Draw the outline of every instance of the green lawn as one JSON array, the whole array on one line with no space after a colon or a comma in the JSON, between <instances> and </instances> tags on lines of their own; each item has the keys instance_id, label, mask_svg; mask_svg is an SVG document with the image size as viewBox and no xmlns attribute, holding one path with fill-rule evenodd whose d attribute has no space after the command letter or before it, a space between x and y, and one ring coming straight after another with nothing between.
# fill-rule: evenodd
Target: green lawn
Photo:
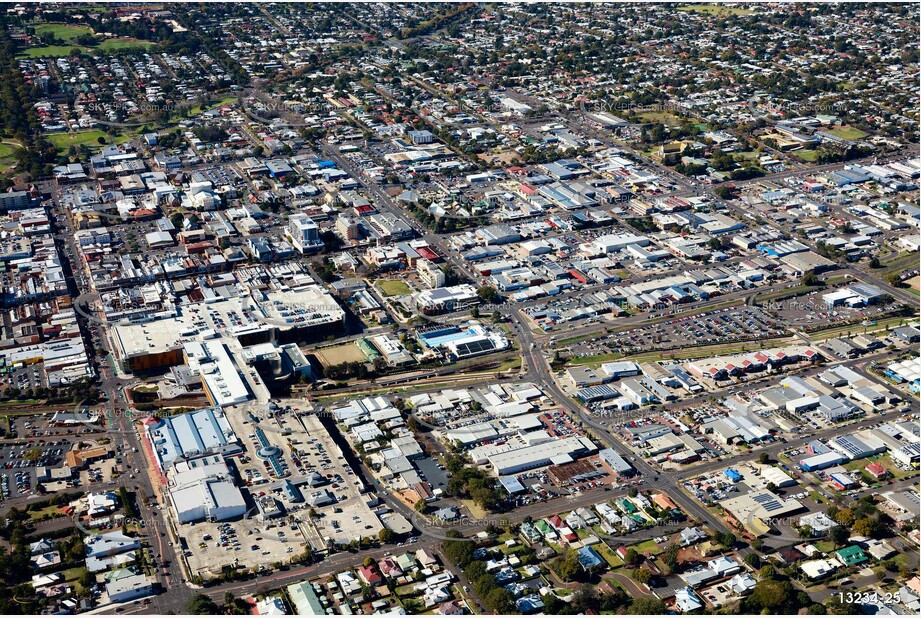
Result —
<instances>
[{"instance_id":1,"label":"green lawn","mask_svg":"<svg viewBox=\"0 0 921 618\"><path fill-rule=\"evenodd\" d=\"M917 267L918 259L917 254L911 253L902 253L894 258L881 262L881 268L874 272L880 276L884 276L894 273L900 273L911 268Z\"/></svg>"},{"instance_id":2,"label":"green lawn","mask_svg":"<svg viewBox=\"0 0 921 618\"><path fill-rule=\"evenodd\" d=\"M842 466L847 470L852 471L858 474L868 465L872 462L878 463L889 471L893 480L899 480L914 475L918 471L904 471L896 466L888 454L882 454L875 456L850 462Z\"/></svg>"},{"instance_id":3,"label":"green lawn","mask_svg":"<svg viewBox=\"0 0 921 618\"><path fill-rule=\"evenodd\" d=\"M93 29L88 26L82 25L52 23L50 24L41 24L35 27L36 35L51 34L66 44L60 45L53 45L41 47L35 47L24 50L21 55L32 58L45 57L59 57L68 56L74 47L78 47L86 51L92 50L75 44L76 39L82 35L93 34ZM128 49L149 48L156 46L154 42L140 40L129 37L120 37L104 40L96 47L100 51L105 52Z\"/></svg>"},{"instance_id":4,"label":"green lawn","mask_svg":"<svg viewBox=\"0 0 921 618\"><path fill-rule=\"evenodd\" d=\"M496 369L496 371L505 371L517 369L521 368L521 358L516 356L507 360L502 362Z\"/></svg>"},{"instance_id":5,"label":"green lawn","mask_svg":"<svg viewBox=\"0 0 921 618\"><path fill-rule=\"evenodd\" d=\"M882 331L888 328L900 326L913 320L911 318L896 316L880 320L873 326L864 326L858 323L809 332L806 334L814 341L836 338L849 333L856 335Z\"/></svg>"},{"instance_id":6,"label":"green lawn","mask_svg":"<svg viewBox=\"0 0 921 618\"><path fill-rule=\"evenodd\" d=\"M6 173L16 162L14 155L15 148L12 144L0 143L0 173Z\"/></svg>"},{"instance_id":7,"label":"green lawn","mask_svg":"<svg viewBox=\"0 0 921 618\"><path fill-rule=\"evenodd\" d=\"M841 126L830 129L826 132L842 139L854 141L859 140L867 136L868 134L856 128L847 126Z\"/></svg>"},{"instance_id":8,"label":"green lawn","mask_svg":"<svg viewBox=\"0 0 921 618\"><path fill-rule=\"evenodd\" d=\"M376 285L381 292L386 296L408 295L412 292L411 288L403 281L399 280L377 280Z\"/></svg>"},{"instance_id":9,"label":"green lawn","mask_svg":"<svg viewBox=\"0 0 921 618\"><path fill-rule=\"evenodd\" d=\"M603 542L590 546L594 549L601 555L611 568L617 568L623 566L623 562L609 546Z\"/></svg>"},{"instance_id":10,"label":"green lawn","mask_svg":"<svg viewBox=\"0 0 921 618\"><path fill-rule=\"evenodd\" d=\"M651 540L647 540L633 547L639 553L645 554L647 553L651 554L656 555L662 552L663 550L658 544Z\"/></svg>"},{"instance_id":11,"label":"green lawn","mask_svg":"<svg viewBox=\"0 0 921 618\"><path fill-rule=\"evenodd\" d=\"M718 16L734 15L743 16L753 14L755 11L734 6L710 4L693 4L695 5L681 6L677 10L688 12L693 12L710 15L720 15Z\"/></svg>"},{"instance_id":12,"label":"green lawn","mask_svg":"<svg viewBox=\"0 0 921 618\"><path fill-rule=\"evenodd\" d=\"M835 545L830 541L818 541L814 543L816 548L824 553L829 553L835 549Z\"/></svg>"},{"instance_id":13,"label":"green lawn","mask_svg":"<svg viewBox=\"0 0 921 618\"><path fill-rule=\"evenodd\" d=\"M680 122L678 118L672 114L667 112L644 112L637 115L645 122L650 123L660 123L666 125L671 125L676 126L680 124Z\"/></svg>"},{"instance_id":14,"label":"green lawn","mask_svg":"<svg viewBox=\"0 0 921 618\"><path fill-rule=\"evenodd\" d=\"M71 50L75 48L75 46L69 45L52 45L50 46L29 48L21 52L19 55L30 58L65 57L70 56Z\"/></svg>"},{"instance_id":15,"label":"green lawn","mask_svg":"<svg viewBox=\"0 0 921 618\"><path fill-rule=\"evenodd\" d=\"M156 43L148 41L144 41L128 37L120 37L122 38L108 39L99 44L98 49L102 51L109 51L141 48L148 49L156 46Z\"/></svg>"},{"instance_id":16,"label":"green lawn","mask_svg":"<svg viewBox=\"0 0 921 618\"><path fill-rule=\"evenodd\" d=\"M789 154L798 158L803 161L808 162L815 162L818 157L818 152L813 150L796 150L789 152Z\"/></svg>"},{"instance_id":17,"label":"green lawn","mask_svg":"<svg viewBox=\"0 0 921 618\"><path fill-rule=\"evenodd\" d=\"M57 23L40 24L34 28L36 35L51 34L56 38L68 42L73 41L81 35L89 34L93 34L93 30L89 26L81 25Z\"/></svg>"},{"instance_id":18,"label":"green lawn","mask_svg":"<svg viewBox=\"0 0 921 618\"><path fill-rule=\"evenodd\" d=\"M64 133L52 134L48 136L49 141L57 147L59 151L66 152L71 145L78 147L82 145L92 148L99 148L98 138L103 137L108 145L113 142L113 138L101 130L95 129L94 130L80 131L72 133ZM118 138L114 141L119 142Z\"/></svg>"},{"instance_id":19,"label":"green lawn","mask_svg":"<svg viewBox=\"0 0 921 618\"><path fill-rule=\"evenodd\" d=\"M635 362L649 362L670 359L704 358L705 357L740 353L753 351L775 345L782 345L790 342L790 337L722 344L666 350L658 350L628 355L621 353L615 353L582 357L569 360L566 365L595 365L619 359L626 358Z\"/></svg>"}]
</instances>

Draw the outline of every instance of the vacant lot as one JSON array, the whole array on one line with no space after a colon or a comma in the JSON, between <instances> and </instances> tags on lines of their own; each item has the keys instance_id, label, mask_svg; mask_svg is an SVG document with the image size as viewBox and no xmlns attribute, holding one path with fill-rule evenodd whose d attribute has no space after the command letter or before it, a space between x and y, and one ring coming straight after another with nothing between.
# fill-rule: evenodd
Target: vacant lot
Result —
<instances>
[{"instance_id":1,"label":"vacant lot","mask_svg":"<svg viewBox=\"0 0 921 618\"><path fill-rule=\"evenodd\" d=\"M412 290L403 280L378 280L376 285L385 296L394 296L410 294Z\"/></svg>"},{"instance_id":2,"label":"vacant lot","mask_svg":"<svg viewBox=\"0 0 921 618\"><path fill-rule=\"evenodd\" d=\"M312 352L320 361L326 367L333 366L348 362L367 362L368 359L355 343L351 342L345 344L323 348Z\"/></svg>"},{"instance_id":3,"label":"vacant lot","mask_svg":"<svg viewBox=\"0 0 921 618\"><path fill-rule=\"evenodd\" d=\"M797 150L789 153L789 154L798 158L803 161L810 162L815 162L818 157L818 152L813 150Z\"/></svg>"},{"instance_id":4,"label":"vacant lot","mask_svg":"<svg viewBox=\"0 0 921 618\"><path fill-rule=\"evenodd\" d=\"M852 141L861 139L867 136L868 134L856 128L847 126L840 126L830 129L828 129L827 132L839 138Z\"/></svg>"},{"instance_id":5,"label":"vacant lot","mask_svg":"<svg viewBox=\"0 0 921 618\"><path fill-rule=\"evenodd\" d=\"M637 115L646 123L660 123L664 125L671 125L676 126L680 124L679 118L669 112L663 111L657 111L653 112L644 112Z\"/></svg>"}]
</instances>

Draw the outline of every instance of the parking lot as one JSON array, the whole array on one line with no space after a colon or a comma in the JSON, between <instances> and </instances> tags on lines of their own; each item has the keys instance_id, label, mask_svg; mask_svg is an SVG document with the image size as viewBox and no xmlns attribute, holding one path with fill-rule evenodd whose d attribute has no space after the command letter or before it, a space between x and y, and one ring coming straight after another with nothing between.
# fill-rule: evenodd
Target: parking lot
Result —
<instances>
[{"instance_id":1,"label":"parking lot","mask_svg":"<svg viewBox=\"0 0 921 618\"><path fill-rule=\"evenodd\" d=\"M749 339L766 339L788 334L788 330L760 308L729 308L665 321L654 324L594 338L573 346L571 350L575 356L588 356L606 353L615 350L627 352L663 348L724 343Z\"/></svg>"},{"instance_id":2,"label":"parking lot","mask_svg":"<svg viewBox=\"0 0 921 618\"><path fill-rule=\"evenodd\" d=\"M260 522L254 518L227 522L203 522L190 526L180 526L179 533L187 543L186 557L193 573L219 573L223 566L241 564L248 568L266 567L276 562L286 562L294 555L303 553L307 546L306 536L301 530L301 524L288 522L284 520Z\"/></svg>"},{"instance_id":3,"label":"parking lot","mask_svg":"<svg viewBox=\"0 0 921 618\"><path fill-rule=\"evenodd\" d=\"M60 465L71 445L65 440L35 441L30 440L23 444L0 447L0 470L2 470L3 484L0 492L5 500L29 495L34 490L37 480L35 467L47 466L52 467Z\"/></svg>"},{"instance_id":4,"label":"parking lot","mask_svg":"<svg viewBox=\"0 0 921 618\"><path fill-rule=\"evenodd\" d=\"M39 363L12 368L7 369L0 379L0 385L5 385L6 388L16 388L22 391L32 390L45 387L48 385L43 365Z\"/></svg>"},{"instance_id":5,"label":"parking lot","mask_svg":"<svg viewBox=\"0 0 921 618\"><path fill-rule=\"evenodd\" d=\"M285 523L260 522L254 506L241 521L227 522L237 536L215 544L198 536L208 534L220 542L220 524L200 523L180 526L180 534L189 539L190 563L204 569L218 561L239 557L248 565L271 564L289 554L302 551L306 542L315 550L324 550L328 542L347 544L361 537L376 537L381 528L380 521L368 505L370 498L364 494L364 487L318 417L311 414L298 414L299 410L281 408L273 410L228 410L228 418L238 435L246 436L247 453L235 461L243 484L254 499L271 497L283 506L283 514L273 521ZM269 461L258 456L259 435L265 436L265 441L281 450L276 459L284 464L279 476ZM283 487L289 481L301 492L303 499L293 501ZM260 533L247 534L258 529Z\"/></svg>"}]
</instances>

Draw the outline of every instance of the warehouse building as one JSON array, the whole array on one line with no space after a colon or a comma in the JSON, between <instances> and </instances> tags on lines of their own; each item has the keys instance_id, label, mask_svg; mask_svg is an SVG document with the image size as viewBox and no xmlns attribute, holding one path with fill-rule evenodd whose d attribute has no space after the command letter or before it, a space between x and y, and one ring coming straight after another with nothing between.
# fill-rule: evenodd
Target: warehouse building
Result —
<instances>
[{"instance_id":1,"label":"warehouse building","mask_svg":"<svg viewBox=\"0 0 921 618\"><path fill-rule=\"evenodd\" d=\"M560 440L556 440L531 446L527 446L513 450L497 453L488 457L488 461L496 475L504 476L550 465L560 465L568 463L597 451L597 447L587 437L571 437Z\"/></svg>"},{"instance_id":2,"label":"warehouse building","mask_svg":"<svg viewBox=\"0 0 921 618\"><path fill-rule=\"evenodd\" d=\"M800 467L805 471L813 471L822 470L845 462L847 459L839 453L834 451L828 452L806 458L799 461Z\"/></svg>"},{"instance_id":3,"label":"warehouse building","mask_svg":"<svg viewBox=\"0 0 921 618\"><path fill-rule=\"evenodd\" d=\"M724 510L729 513L743 526L758 537L768 533L773 526L771 521L779 518L783 518L803 510L803 505L795 499L784 499L769 491L762 490L724 500L719 503Z\"/></svg>"},{"instance_id":4,"label":"warehouse building","mask_svg":"<svg viewBox=\"0 0 921 618\"><path fill-rule=\"evenodd\" d=\"M246 503L241 491L234 484L228 467L220 455L207 455L202 457L176 462L167 475L171 501L178 523L190 523L204 520L213 521L221 521L243 516L246 512Z\"/></svg>"}]
</instances>

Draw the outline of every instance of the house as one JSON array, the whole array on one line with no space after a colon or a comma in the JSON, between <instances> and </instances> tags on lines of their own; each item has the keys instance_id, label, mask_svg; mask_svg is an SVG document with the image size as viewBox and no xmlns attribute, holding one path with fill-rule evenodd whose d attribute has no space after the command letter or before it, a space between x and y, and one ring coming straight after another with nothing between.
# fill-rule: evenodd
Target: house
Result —
<instances>
[{"instance_id":1,"label":"house","mask_svg":"<svg viewBox=\"0 0 921 618\"><path fill-rule=\"evenodd\" d=\"M699 609L703 607L703 604L691 589L689 586L675 591L675 604L676 608L685 613L691 612Z\"/></svg>"},{"instance_id":2,"label":"house","mask_svg":"<svg viewBox=\"0 0 921 618\"><path fill-rule=\"evenodd\" d=\"M30 565L35 569L41 569L58 564L61 562L60 552L53 550L51 551L34 555L30 559Z\"/></svg>"},{"instance_id":3,"label":"house","mask_svg":"<svg viewBox=\"0 0 921 618\"><path fill-rule=\"evenodd\" d=\"M836 571L839 565L837 562L825 559L819 559L801 563L800 569L806 577L812 580L817 580L822 579L831 575Z\"/></svg>"},{"instance_id":4,"label":"house","mask_svg":"<svg viewBox=\"0 0 921 618\"><path fill-rule=\"evenodd\" d=\"M707 535L698 527L690 527L683 529L680 533L680 541L682 546L689 546L701 541L707 539Z\"/></svg>"},{"instance_id":5,"label":"house","mask_svg":"<svg viewBox=\"0 0 921 618\"><path fill-rule=\"evenodd\" d=\"M450 601L440 605L437 610L437 613L441 615L461 615L464 613L464 609L455 601Z\"/></svg>"},{"instance_id":6,"label":"house","mask_svg":"<svg viewBox=\"0 0 921 618\"><path fill-rule=\"evenodd\" d=\"M589 572L599 567L605 563L603 559L597 551L590 547L583 547L578 550L577 554L578 560L584 571Z\"/></svg>"},{"instance_id":7,"label":"house","mask_svg":"<svg viewBox=\"0 0 921 618\"><path fill-rule=\"evenodd\" d=\"M283 615L290 615L283 599L278 596L269 596L256 603L256 610L259 615L270 615L274 616Z\"/></svg>"},{"instance_id":8,"label":"house","mask_svg":"<svg viewBox=\"0 0 921 618\"><path fill-rule=\"evenodd\" d=\"M865 467L866 472L871 475L874 479L879 480L887 479L890 474L888 470L878 462L873 462Z\"/></svg>"},{"instance_id":9,"label":"house","mask_svg":"<svg viewBox=\"0 0 921 618\"><path fill-rule=\"evenodd\" d=\"M415 552L415 558L422 567L426 568L433 565L437 565L438 563L437 559L432 556L424 549L420 549Z\"/></svg>"},{"instance_id":10,"label":"house","mask_svg":"<svg viewBox=\"0 0 921 618\"><path fill-rule=\"evenodd\" d=\"M734 594L740 596L748 594L753 590L757 582L749 573L743 572L735 575L728 583Z\"/></svg>"},{"instance_id":11,"label":"house","mask_svg":"<svg viewBox=\"0 0 921 618\"><path fill-rule=\"evenodd\" d=\"M537 594L529 594L516 600L516 608L523 614L527 614L536 613L540 611L544 608L544 604L541 599Z\"/></svg>"},{"instance_id":12,"label":"house","mask_svg":"<svg viewBox=\"0 0 921 618\"><path fill-rule=\"evenodd\" d=\"M359 579L366 584L370 586L375 586L383 583L383 577L372 567L361 566L357 570Z\"/></svg>"},{"instance_id":13,"label":"house","mask_svg":"<svg viewBox=\"0 0 921 618\"><path fill-rule=\"evenodd\" d=\"M34 556L34 555L41 554L49 552L53 549L53 543L48 539L42 539L30 544L30 554Z\"/></svg>"},{"instance_id":14,"label":"house","mask_svg":"<svg viewBox=\"0 0 921 618\"><path fill-rule=\"evenodd\" d=\"M860 547L855 545L835 551L835 556L842 565L846 567L857 565L867 561L868 559Z\"/></svg>"},{"instance_id":15,"label":"house","mask_svg":"<svg viewBox=\"0 0 921 618\"><path fill-rule=\"evenodd\" d=\"M423 596L423 602L426 608L427 608L442 604L450 600L452 596L445 586L433 586L425 589Z\"/></svg>"},{"instance_id":16,"label":"house","mask_svg":"<svg viewBox=\"0 0 921 618\"><path fill-rule=\"evenodd\" d=\"M393 558L387 558L378 562L378 567L383 576L390 578L396 578L402 576L404 573L397 563Z\"/></svg>"}]
</instances>

